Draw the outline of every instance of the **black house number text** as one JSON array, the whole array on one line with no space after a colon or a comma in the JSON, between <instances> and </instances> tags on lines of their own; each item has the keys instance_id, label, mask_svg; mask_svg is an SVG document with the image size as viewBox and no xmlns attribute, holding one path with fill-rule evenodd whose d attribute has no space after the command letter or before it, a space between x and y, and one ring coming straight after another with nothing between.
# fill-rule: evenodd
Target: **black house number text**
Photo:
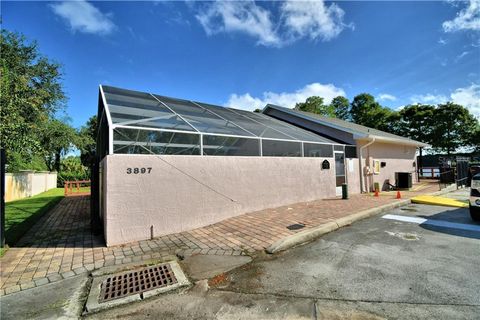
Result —
<instances>
[{"instance_id":1,"label":"black house number text","mask_svg":"<svg viewBox=\"0 0 480 320\"><path fill-rule=\"evenodd\" d=\"M127 174L150 174L152 169L153 168L149 167L145 168L146 167L138 168L139 167L132 168L128 167L126 171Z\"/></svg>"}]
</instances>

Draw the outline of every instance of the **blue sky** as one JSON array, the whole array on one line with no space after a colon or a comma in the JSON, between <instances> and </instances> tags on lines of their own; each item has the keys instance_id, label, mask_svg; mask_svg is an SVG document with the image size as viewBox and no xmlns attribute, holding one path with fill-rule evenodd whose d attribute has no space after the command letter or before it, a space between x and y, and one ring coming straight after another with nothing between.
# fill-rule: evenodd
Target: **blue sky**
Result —
<instances>
[{"instance_id":1,"label":"blue sky","mask_svg":"<svg viewBox=\"0 0 480 320\"><path fill-rule=\"evenodd\" d=\"M42 53L63 64L65 90L69 98L67 112L76 128L96 113L99 83L252 110L269 102L289 107L311 95L321 95L328 101L335 96L344 95L350 99L362 92L371 93L384 105L395 109L414 102L436 103L451 100L469 107L476 115L480 115L480 1L474 0L464 2L438 1L416 2L321 2L194 2L85 2L2 2L3 28L20 32L37 41Z\"/></svg>"}]
</instances>

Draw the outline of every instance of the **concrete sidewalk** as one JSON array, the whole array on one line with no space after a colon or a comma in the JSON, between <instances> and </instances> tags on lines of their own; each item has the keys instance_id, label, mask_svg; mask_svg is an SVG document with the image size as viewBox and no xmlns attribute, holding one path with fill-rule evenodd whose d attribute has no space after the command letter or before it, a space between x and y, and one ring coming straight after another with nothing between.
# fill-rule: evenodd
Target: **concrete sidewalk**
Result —
<instances>
[{"instance_id":1,"label":"concrete sidewalk","mask_svg":"<svg viewBox=\"0 0 480 320\"><path fill-rule=\"evenodd\" d=\"M333 199L320 200L254 212L231 218L209 226L181 233L109 248L105 247L103 237L93 235L90 228L89 197L65 198L52 210L40 220L14 248L10 248L1 260L1 295L5 295L88 273L99 268L161 258L174 254L190 255L195 254L224 255L250 255L263 250L281 239L327 224L363 211L399 202L393 194L376 197L365 195L353 195L349 200ZM403 198L407 199L420 194L427 194L438 190L438 183L426 183L412 192L402 192ZM303 224L304 228L297 230L286 229L293 224Z\"/></svg>"}]
</instances>

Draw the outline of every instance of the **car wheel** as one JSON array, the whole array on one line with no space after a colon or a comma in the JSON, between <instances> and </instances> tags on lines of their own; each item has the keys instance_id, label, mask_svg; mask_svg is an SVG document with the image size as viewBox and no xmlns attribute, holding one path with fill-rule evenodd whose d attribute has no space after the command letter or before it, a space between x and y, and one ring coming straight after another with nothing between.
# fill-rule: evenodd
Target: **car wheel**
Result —
<instances>
[{"instance_id":1,"label":"car wheel","mask_svg":"<svg viewBox=\"0 0 480 320\"><path fill-rule=\"evenodd\" d=\"M470 205L469 209L472 220L476 221L480 221L480 207L475 207Z\"/></svg>"}]
</instances>

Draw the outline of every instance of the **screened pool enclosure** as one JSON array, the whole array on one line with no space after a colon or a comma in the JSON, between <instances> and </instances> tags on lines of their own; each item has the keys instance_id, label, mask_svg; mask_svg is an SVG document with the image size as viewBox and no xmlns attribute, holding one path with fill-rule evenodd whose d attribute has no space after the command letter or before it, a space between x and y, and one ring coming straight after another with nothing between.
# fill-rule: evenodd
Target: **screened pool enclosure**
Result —
<instances>
[{"instance_id":1,"label":"screened pool enclosure","mask_svg":"<svg viewBox=\"0 0 480 320\"><path fill-rule=\"evenodd\" d=\"M335 143L335 150L345 147L320 136L263 114L186 100L178 99L147 93L128 90L107 86L100 86L99 107L98 116L100 120L99 132L97 138L97 152L101 159L108 154L149 154L164 155L245 156L310 157L333 157Z\"/></svg>"}]
</instances>

